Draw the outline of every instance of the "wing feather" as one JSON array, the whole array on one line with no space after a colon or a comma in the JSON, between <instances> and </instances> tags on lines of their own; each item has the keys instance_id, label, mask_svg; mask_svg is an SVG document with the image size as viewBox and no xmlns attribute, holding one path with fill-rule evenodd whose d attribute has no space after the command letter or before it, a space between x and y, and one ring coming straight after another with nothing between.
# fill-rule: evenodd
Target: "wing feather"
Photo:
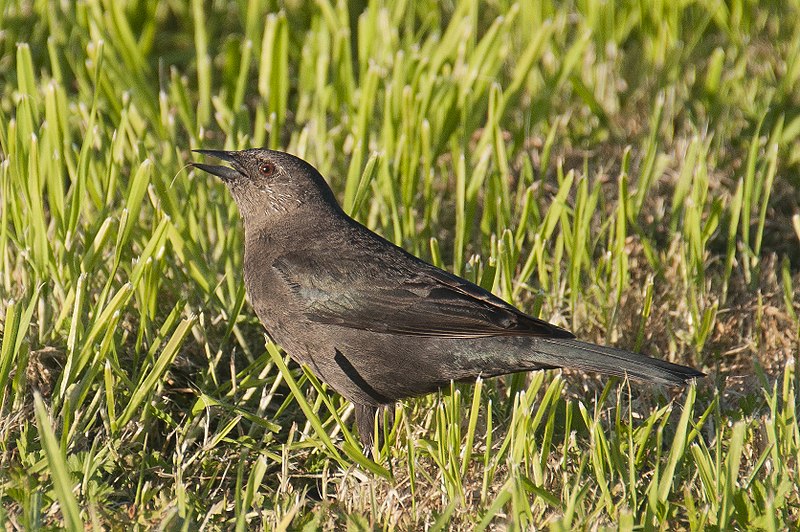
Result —
<instances>
[{"instance_id":1,"label":"wing feather","mask_svg":"<svg viewBox=\"0 0 800 532\"><path fill-rule=\"evenodd\" d=\"M289 253L279 257L272 266L296 297L305 306L304 313L311 321L376 332L426 337L471 338L497 336L534 336L568 338L575 337L570 332L524 313L480 287L417 259L413 268L389 267L384 263L377 265L357 263L343 259L323 263L309 259L307 255Z\"/></svg>"}]
</instances>

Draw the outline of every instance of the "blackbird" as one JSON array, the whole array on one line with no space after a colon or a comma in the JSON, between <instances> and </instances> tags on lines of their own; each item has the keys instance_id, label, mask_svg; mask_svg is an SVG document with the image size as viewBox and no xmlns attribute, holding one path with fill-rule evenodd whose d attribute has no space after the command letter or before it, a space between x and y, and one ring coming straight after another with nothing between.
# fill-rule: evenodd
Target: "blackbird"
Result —
<instances>
[{"instance_id":1,"label":"blackbird","mask_svg":"<svg viewBox=\"0 0 800 532\"><path fill-rule=\"evenodd\" d=\"M195 150L228 163L230 167L193 163L194 167L220 177L230 190L242 216L245 234L244 279L250 302L272 339L297 361L307 365L322 380L354 404L356 425L363 444L371 445L378 409L404 398L426 394L455 381L465 381L523 371L574 368L675 386L704 374L692 368L662 361L629 351L578 341L571 332L525 313L473 283L428 264L366 228L343 211L321 174L308 162L287 153L265 149L250 149L241 151Z\"/></svg>"}]
</instances>

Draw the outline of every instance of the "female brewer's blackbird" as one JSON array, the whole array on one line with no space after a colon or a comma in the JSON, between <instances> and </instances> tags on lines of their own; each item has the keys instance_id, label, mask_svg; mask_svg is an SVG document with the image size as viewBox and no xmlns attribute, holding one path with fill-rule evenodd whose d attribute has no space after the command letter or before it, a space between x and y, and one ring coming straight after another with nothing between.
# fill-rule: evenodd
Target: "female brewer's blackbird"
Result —
<instances>
[{"instance_id":1,"label":"female brewer's blackbird","mask_svg":"<svg viewBox=\"0 0 800 532\"><path fill-rule=\"evenodd\" d=\"M231 167L192 163L197 168L220 177L230 189L244 221L245 239L244 278L251 303L270 336L298 361L308 365L317 376L355 404L356 423L363 443L371 443L377 409L400 399L431 392L453 381L460 381L524 371L566 367L677 385L704 374L692 368L673 364L628 351L580 342L568 331L528 315L472 283L426 263L374 233L344 213L322 176L309 163L286 153L264 149L236 151L196 150L229 163Z\"/></svg>"}]
</instances>

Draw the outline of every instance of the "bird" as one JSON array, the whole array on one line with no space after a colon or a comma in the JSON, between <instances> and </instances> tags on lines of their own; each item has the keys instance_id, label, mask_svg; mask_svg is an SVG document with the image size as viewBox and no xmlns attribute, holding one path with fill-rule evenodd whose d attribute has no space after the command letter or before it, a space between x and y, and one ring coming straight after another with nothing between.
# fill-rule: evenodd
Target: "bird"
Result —
<instances>
[{"instance_id":1,"label":"bird","mask_svg":"<svg viewBox=\"0 0 800 532\"><path fill-rule=\"evenodd\" d=\"M271 339L291 356L354 405L355 424L365 449L373 444L378 411L403 399L432 393L454 381L465 382L525 371L569 368L669 385L682 385L705 374L695 369L617 348L579 341L572 332L526 313L479 286L420 259L367 228L344 212L324 178L312 164L286 152L256 148L237 151L193 150L199 154L223 161L228 165L190 164L195 168L217 176L227 185L242 218L244 230L243 278L250 303Z\"/></svg>"}]
</instances>

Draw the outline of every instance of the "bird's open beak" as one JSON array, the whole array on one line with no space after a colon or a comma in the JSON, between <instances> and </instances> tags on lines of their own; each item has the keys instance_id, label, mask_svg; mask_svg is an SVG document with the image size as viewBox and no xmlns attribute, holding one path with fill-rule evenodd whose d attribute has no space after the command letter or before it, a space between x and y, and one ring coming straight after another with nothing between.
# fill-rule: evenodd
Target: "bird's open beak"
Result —
<instances>
[{"instance_id":1,"label":"bird's open beak","mask_svg":"<svg viewBox=\"0 0 800 532\"><path fill-rule=\"evenodd\" d=\"M237 152L232 152L216 150L192 150L193 152L212 157L231 163L233 167L210 165L192 162L190 164L194 167L214 175L226 182L230 182L236 180L244 174L243 170L236 160L233 154Z\"/></svg>"}]
</instances>

